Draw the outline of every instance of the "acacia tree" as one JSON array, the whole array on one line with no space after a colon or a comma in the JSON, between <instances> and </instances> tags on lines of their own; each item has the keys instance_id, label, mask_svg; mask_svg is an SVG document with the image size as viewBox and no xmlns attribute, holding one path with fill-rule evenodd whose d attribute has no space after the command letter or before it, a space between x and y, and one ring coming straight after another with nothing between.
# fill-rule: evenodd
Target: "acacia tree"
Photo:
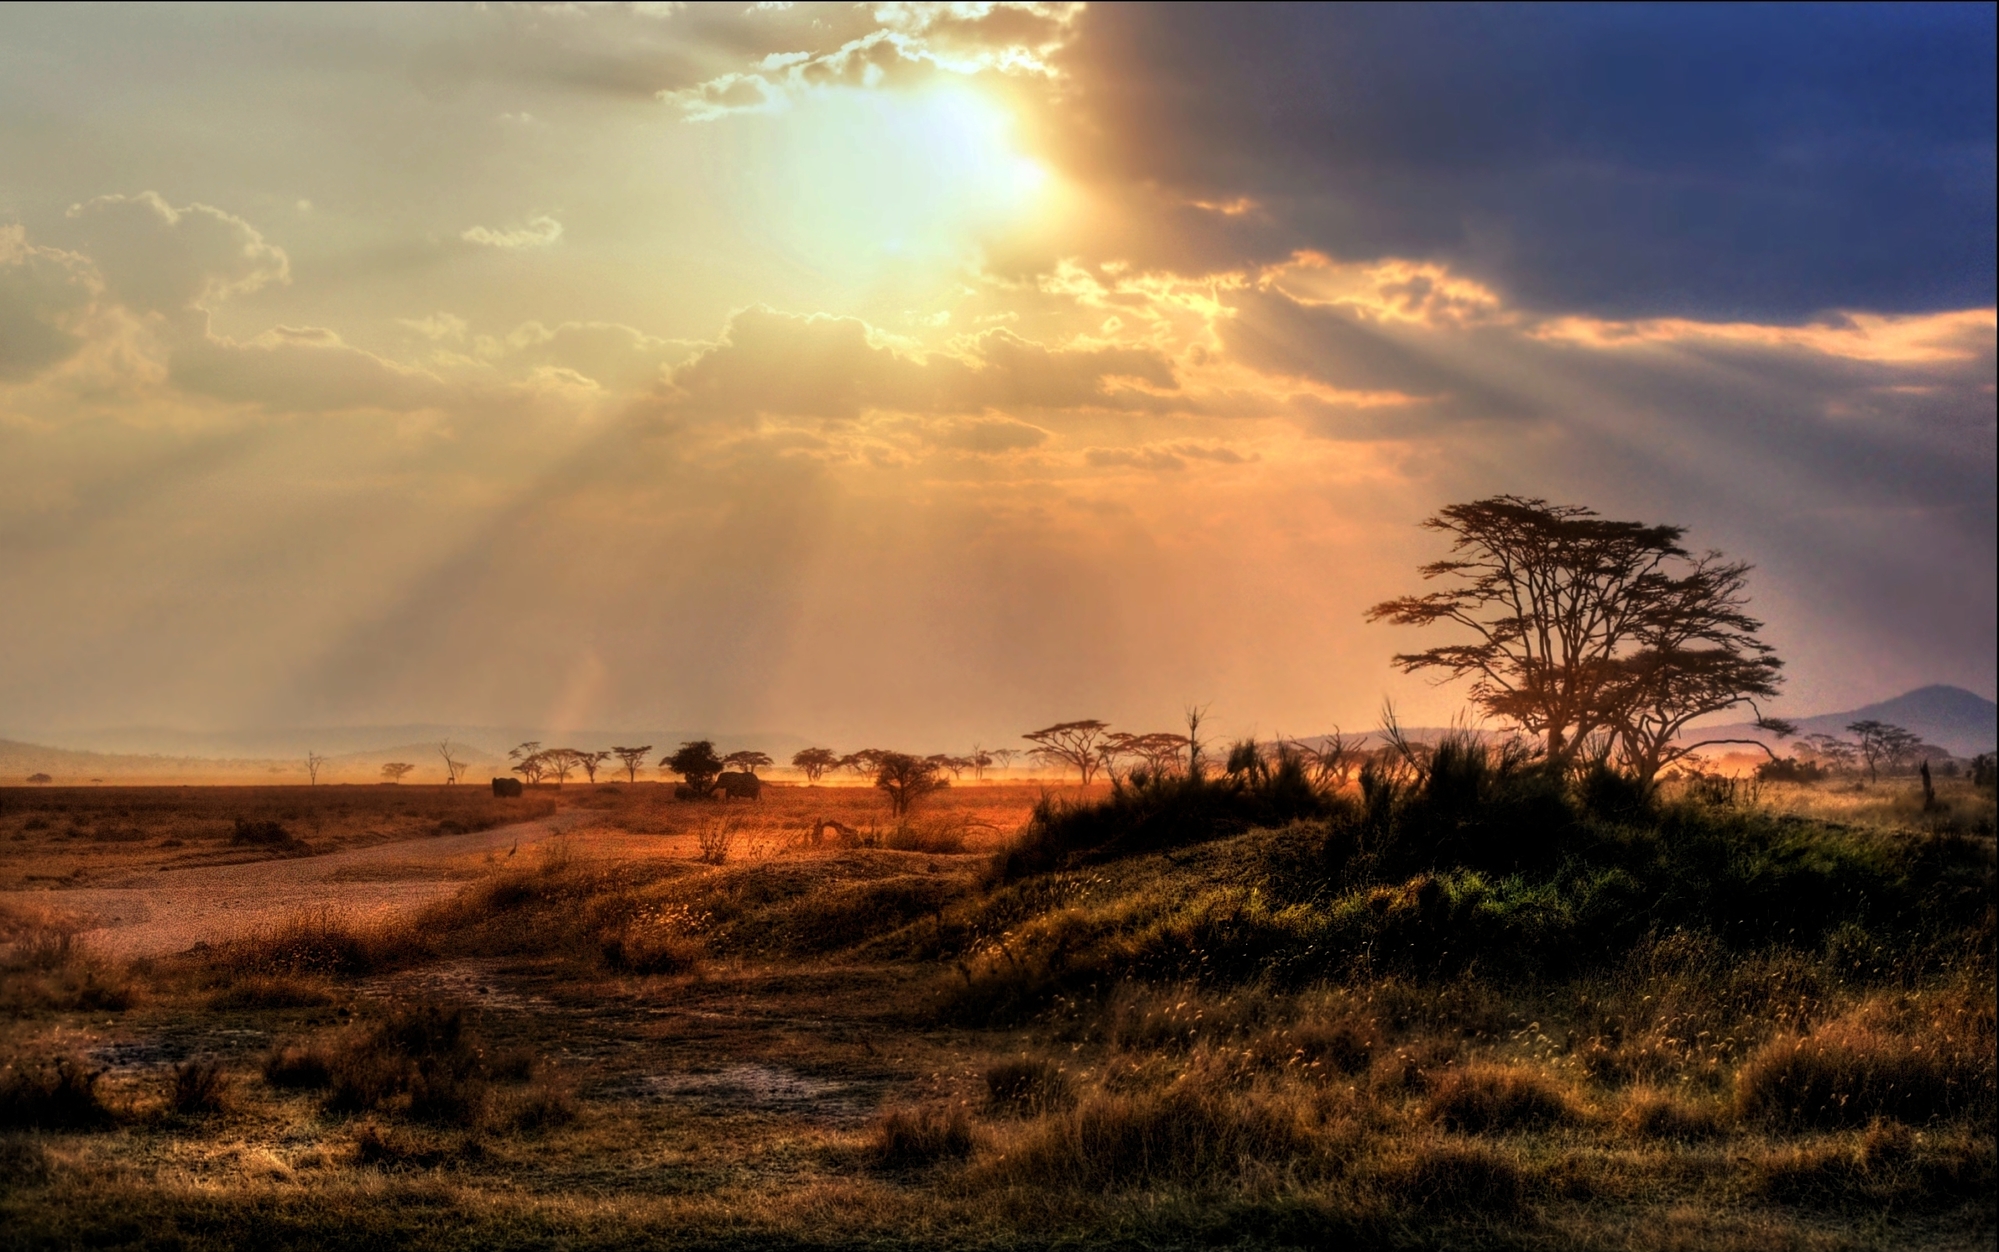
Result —
<instances>
[{"instance_id":1,"label":"acacia tree","mask_svg":"<svg viewBox=\"0 0 1999 1252\"><path fill-rule=\"evenodd\" d=\"M949 786L949 781L939 777L939 767L933 761L894 751L878 752L874 785L888 794L893 815L899 818L905 816L914 802L923 796Z\"/></svg>"},{"instance_id":2,"label":"acacia tree","mask_svg":"<svg viewBox=\"0 0 1999 1252\"><path fill-rule=\"evenodd\" d=\"M627 770L629 783L636 783L636 770L641 767L652 750L653 745L641 745L636 747L626 746L614 746L609 753L618 759Z\"/></svg>"},{"instance_id":3,"label":"acacia tree","mask_svg":"<svg viewBox=\"0 0 1999 1252\"><path fill-rule=\"evenodd\" d=\"M774 764L773 758L764 752L751 750L742 750L725 755L722 759L724 767L749 773L754 775L759 768L768 767Z\"/></svg>"},{"instance_id":4,"label":"acacia tree","mask_svg":"<svg viewBox=\"0 0 1999 1252\"><path fill-rule=\"evenodd\" d=\"M545 750L538 754L542 776L554 776L557 787L562 787L570 773L582 766L585 754L573 748L560 747Z\"/></svg>"},{"instance_id":5,"label":"acacia tree","mask_svg":"<svg viewBox=\"0 0 1999 1252\"><path fill-rule=\"evenodd\" d=\"M468 766L451 755L451 743L447 740L439 743L437 749L445 764L447 772L447 785L456 784Z\"/></svg>"},{"instance_id":6,"label":"acacia tree","mask_svg":"<svg viewBox=\"0 0 1999 1252\"><path fill-rule=\"evenodd\" d=\"M830 748L802 748L791 754L791 766L804 774L807 785L816 787L827 771L839 767L841 755Z\"/></svg>"},{"instance_id":7,"label":"acacia tree","mask_svg":"<svg viewBox=\"0 0 1999 1252\"><path fill-rule=\"evenodd\" d=\"M521 774L528 785L538 785L545 771L545 764L540 741L525 741L508 752L508 758L516 763L510 769Z\"/></svg>"},{"instance_id":8,"label":"acacia tree","mask_svg":"<svg viewBox=\"0 0 1999 1252\"><path fill-rule=\"evenodd\" d=\"M873 777L878 773L881 760L887 754L881 749L863 749L839 758L837 766L851 771L857 775L865 777Z\"/></svg>"},{"instance_id":9,"label":"acacia tree","mask_svg":"<svg viewBox=\"0 0 1999 1252\"><path fill-rule=\"evenodd\" d=\"M577 766L584 770L590 783L594 785L597 771L614 754L604 749L576 753Z\"/></svg>"},{"instance_id":10,"label":"acacia tree","mask_svg":"<svg viewBox=\"0 0 1999 1252\"><path fill-rule=\"evenodd\" d=\"M723 762L716 754L712 742L707 740L684 741L678 750L660 761L661 766L679 774L683 779L686 793L694 797L708 797L715 789L717 776L722 772Z\"/></svg>"},{"instance_id":11,"label":"acacia tree","mask_svg":"<svg viewBox=\"0 0 1999 1252\"><path fill-rule=\"evenodd\" d=\"M1106 762L1104 753L1110 742L1109 725L1095 718L1052 725L1021 736L1037 745L1028 755L1048 763L1077 769L1083 785L1088 785Z\"/></svg>"},{"instance_id":12,"label":"acacia tree","mask_svg":"<svg viewBox=\"0 0 1999 1252\"><path fill-rule=\"evenodd\" d=\"M1743 613L1747 567L1710 552L1695 558L1680 544L1684 527L1605 520L1590 509L1507 495L1446 507L1422 525L1452 536L1452 558L1420 567L1424 579L1449 581L1442 590L1378 603L1366 616L1400 625L1455 624L1471 632L1473 640L1394 657L1402 671L1442 670L1451 678L1472 678L1471 700L1488 714L1513 722L1541 741L1550 761L1568 765L1589 745L1616 756L1648 784L1663 763L1684 754L1676 740L1691 719L1775 693L1781 661L1755 636L1762 624ZM1782 734L1791 728L1758 715L1760 725Z\"/></svg>"},{"instance_id":13,"label":"acacia tree","mask_svg":"<svg viewBox=\"0 0 1999 1252\"><path fill-rule=\"evenodd\" d=\"M1878 766L1885 762L1892 770L1907 760L1920 744L1920 737L1900 726L1866 718L1848 725L1846 730L1858 738L1857 750L1868 770L1870 781L1878 780Z\"/></svg>"},{"instance_id":14,"label":"acacia tree","mask_svg":"<svg viewBox=\"0 0 1999 1252\"><path fill-rule=\"evenodd\" d=\"M326 764L327 758L309 751L306 761L309 779L309 785L316 785L318 773L322 767Z\"/></svg>"},{"instance_id":15,"label":"acacia tree","mask_svg":"<svg viewBox=\"0 0 1999 1252\"><path fill-rule=\"evenodd\" d=\"M405 776L416 768L413 763L391 762L383 765L381 769L381 773L384 780L391 783L400 783Z\"/></svg>"}]
</instances>

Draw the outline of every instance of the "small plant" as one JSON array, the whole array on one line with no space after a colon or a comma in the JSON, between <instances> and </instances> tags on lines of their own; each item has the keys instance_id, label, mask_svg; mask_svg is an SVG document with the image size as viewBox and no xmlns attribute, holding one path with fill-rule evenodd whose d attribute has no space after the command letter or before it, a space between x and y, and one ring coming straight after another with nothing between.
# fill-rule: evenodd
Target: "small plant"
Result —
<instances>
[{"instance_id":1,"label":"small plant","mask_svg":"<svg viewBox=\"0 0 1999 1252\"><path fill-rule=\"evenodd\" d=\"M262 1066L263 1079L271 1086L282 1089L324 1089L332 1083L332 1060L324 1050L308 1044L292 1043L274 1046L265 1056Z\"/></svg>"},{"instance_id":2,"label":"small plant","mask_svg":"<svg viewBox=\"0 0 1999 1252\"><path fill-rule=\"evenodd\" d=\"M738 825L733 819L718 819L705 823L697 838L700 861L713 865L722 865L726 862L738 838Z\"/></svg>"},{"instance_id":3,"label":"small plant","mask_svg":"<svg viewBox=\"0 0 1999 1252\"><path fill-rule=\"evenodd\" d=\"M109 1124L112 1118L96 1089L102 1072L90 1070L76 1057L60 1057L51 1062L14 1062L0 1070L0 1128L16 1129L25 1128L60 1130L93 1129Z\"/></svg>"},{"instance_id":4,"label":"small plant","mask_svg":"<svg viewBox=\"0 0 1999 1252\"><path fill-rule=\"evenodd\" d=\"M882 1167L899 1170L917 1169L969 1156L975 1145L974 1135L964 1109L960 1106L927 1106L891 1108L875 1123L870 1146L871 1154Z\"/></svg>"},{"instance_id":5,"label":"small plant","mask_svg":"<svg viewBox=\"0 0 1999 1252\"><path fill-rule=\"evenodd\" d=\"M1074 1096L1067 1074L1053 1062L1044 1059L1024 1058L1002 1062L988 1069L985 1077L988 1093L988 1108L1003 1115L1026 1116L1036 1115L1073 1104Z\"/></svg>"},{"instance_id":6,"label":"small plant","mask_svg":"<svg viewBox=\"0 0 1999 1252\"><path fill-rule=\"evenodd\" d=\"M1476 1065L1463 1069L1449 1070L1433 1080L1427 1114L1447 1129L1469 1133L1498 1133L1541 1128L1574 1120L1577 1114L1567 1095L1541 1074L1519 1068L1494 1065Z\"/></svg>"},{"instance_id":7,"label":"small plant","mask_svg":"<svg viewBox=\"0 0 1999 1252\"><path fill-rule=\"evenodd\" d=\"M174 1066L171 1072L169 1103L174 1112L186 1116L210 1115L222 1112L227 1104L227 1077L221 1066L214 1059L196 1058Z\"/></svg>"}]
</instances>

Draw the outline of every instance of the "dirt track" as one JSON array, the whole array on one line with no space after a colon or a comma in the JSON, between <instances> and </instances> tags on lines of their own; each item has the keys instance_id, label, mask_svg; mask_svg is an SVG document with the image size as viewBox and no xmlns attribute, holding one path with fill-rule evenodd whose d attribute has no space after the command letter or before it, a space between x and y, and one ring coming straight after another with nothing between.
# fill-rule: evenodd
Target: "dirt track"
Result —
<instances>
[{"instance_id":1,"label":"dirt track","mask_svg":"<svg viewBox=\"0 0 1999 1252\"><path fill-rule=\"evenodd\" d=\"M536 820L466 834L400 841L313 857L160 871L132 877L116 884L64 890L0 892L0 907L31 914L44 911L81 922L82 936L96 951L123 958L182 952L199 941L222 940L303 912L322 911L358 919L415 908L457 890L465 880L482 873L488 852L497 860L516 856L589 820L590 813L572 809Z\"/></svg>"}]
</instances>

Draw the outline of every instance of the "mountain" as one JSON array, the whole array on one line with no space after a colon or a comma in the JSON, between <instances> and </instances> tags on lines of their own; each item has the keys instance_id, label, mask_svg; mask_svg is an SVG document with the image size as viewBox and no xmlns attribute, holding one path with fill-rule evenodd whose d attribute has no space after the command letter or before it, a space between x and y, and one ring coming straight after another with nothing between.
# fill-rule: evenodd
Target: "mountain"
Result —
<instances>
[{"instance_id":1,"label":"mountain","mask_svg":"<svg viewBox=\"0 0 1999 1252\"><path fill-rule=\"evenodd\" d=\"M1902 727L1961 758L1992 750L1999 741L1999 704L1957 686L1934 685L1916 689L1895 698L1846 711L1792 719L1800 735L1827 734L1850 740L1846 727L1857 721L1874 720ZM1750 722L1698 726L1689 730L1687 738L1753 738L1776 745L1779 741Z\"/></svg>"}]
</instances>

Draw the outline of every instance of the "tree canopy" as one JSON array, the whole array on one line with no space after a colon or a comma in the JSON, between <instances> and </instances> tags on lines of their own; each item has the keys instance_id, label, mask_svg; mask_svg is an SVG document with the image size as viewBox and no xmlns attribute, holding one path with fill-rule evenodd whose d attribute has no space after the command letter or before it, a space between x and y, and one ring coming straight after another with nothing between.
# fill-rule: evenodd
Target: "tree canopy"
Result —
<instances>
[{"instance_id":1,"label":"tree canopy","mask_svg":"<svg viewBox=\"0 0 1999 1252\"><path fill-rule=\"evenodd\" d=\"M1583 753L1614 758L1647 784L1663 766L1701 745L1680 742L1687 725L1699 717L1776 694L1782 662L1757 635L1763 625L1745 612L1748 564L1726 561L1718 551L1694 555L1681 545L1684 527L1606 520L1591 509L1508 495L1445 507L1423 525L1452 537L1452 557L1420 567L1422 578L1444 583L1437 591L1377 603L1367 617L1400 625L1456 624L1473 638L1394 657L1403 671L1435 670L1472 681L1470 697L1486 714L1512 722L1541 741L1550 760L1567 763ZM1782 734L1791 728L1758 715L1761 725Z\"/></svg>"}]
</instances>

